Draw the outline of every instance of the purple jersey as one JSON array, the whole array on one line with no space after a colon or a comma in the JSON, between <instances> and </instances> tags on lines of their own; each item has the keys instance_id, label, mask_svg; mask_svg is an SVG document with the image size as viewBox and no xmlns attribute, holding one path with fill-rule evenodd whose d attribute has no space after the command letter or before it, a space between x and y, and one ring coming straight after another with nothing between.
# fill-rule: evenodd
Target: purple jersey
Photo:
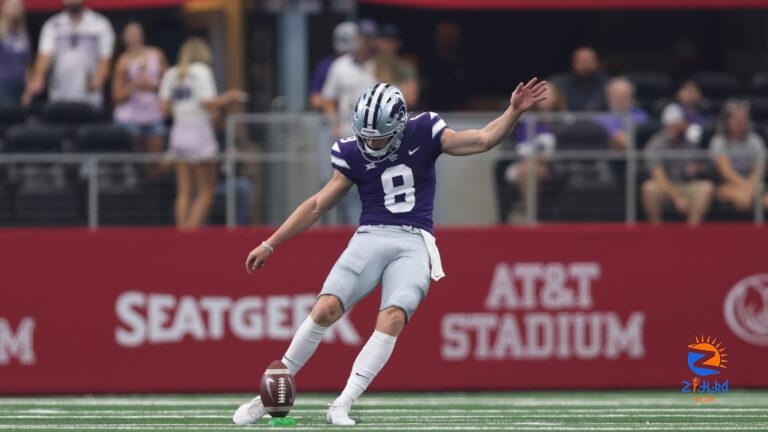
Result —
<instances>
[{"instance_id":1,"label":"purple jersey","mask_svg":"<svg viewBox=\"0 0 768 432\"><path fill-rule=\"evenodd\" d=\"M399 149L381 162L370 162L363 157L354 137L345 138L334 143L331 150L331 162L333 167L351 180L357 185L362 205L360 225L407 225L433 232L433 213L436 184L435 162L441 153L441 134L447 126L444 120L436 113L428 112L411 118L407 121L401 144Z\"/></svg>"}]
</instances>

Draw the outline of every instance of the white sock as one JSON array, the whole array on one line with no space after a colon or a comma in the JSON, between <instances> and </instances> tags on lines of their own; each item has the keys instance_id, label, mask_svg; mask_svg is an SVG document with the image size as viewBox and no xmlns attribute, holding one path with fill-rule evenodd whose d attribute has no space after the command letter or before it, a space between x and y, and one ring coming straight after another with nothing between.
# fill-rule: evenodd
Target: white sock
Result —
<instances>
[{"instance_id":1,"label":"white sock","mask_svg":"<svg viewBox=\"0 0 768 432\"><path fill-rule=\"evenodd\" d=\"M366 389L373 379L381 370L391 356L396 340L395 336L388 335L376 329L360 352L353 365L352 371L345 388L341 394L334 403L345 407L348 412L353 405Z\"/></svg>"},{"instance_id":2,"label":"white sock","mask_svg":"<svg viewBox=\"0 0 768 432\"><path fill-rule=\"evenodd\" d=\"M296 374L305 364L315 351L329 327L322 326L314 322L309 315L297 330L289 346L282 359L282 363L290 370L292 374Z\"/></svg>"}]
</instances>

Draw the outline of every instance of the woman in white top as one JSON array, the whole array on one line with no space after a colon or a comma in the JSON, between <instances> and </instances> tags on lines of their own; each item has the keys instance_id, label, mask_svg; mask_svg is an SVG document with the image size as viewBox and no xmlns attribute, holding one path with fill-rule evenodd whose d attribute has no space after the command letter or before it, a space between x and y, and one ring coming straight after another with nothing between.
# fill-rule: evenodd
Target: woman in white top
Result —
<instances>
[{"instance_id":1,"label":"woman in white top","mask_svg":"<svg viewBox=\"0 0 768 432\"><path fill-rule=\"evenodd\" d=\"M175 216L177 227L184 229L195 229L204 223L213 201L217 179L215 158L218 152L218 145L211 120L212 113L228 105L245 99L245 94L238 90L231 90L221 96L217 96L213 74L209 65L212 59L211 51L207 43L199 38L189 38L182 46L179 56L179 63L164 74L160 87L161 108L166 115L172 112L173 120L169 142L169 151L176 159L177 194L175 204Z\"/></svg>"},{"instance_id":2,"label":"woman in white top","mask_svg":"<svg viewBox=\"0 0 768 432\"><path fill-rule=\"evenodd\" d=\"M763 176L756 161L765 157L765 145L761 137L753 131L750 125L750 117L749 106L746 101L727 101L723 107L719 124L719 131L712 139L710 143L710 152L718 173L722 180L717 190L717 198L721 201L731 203L738 211L747 211L753 208L757 187L762 181ZM768 206L768 193L762 197L764 205Z\"/></svg>"}]
</instances>

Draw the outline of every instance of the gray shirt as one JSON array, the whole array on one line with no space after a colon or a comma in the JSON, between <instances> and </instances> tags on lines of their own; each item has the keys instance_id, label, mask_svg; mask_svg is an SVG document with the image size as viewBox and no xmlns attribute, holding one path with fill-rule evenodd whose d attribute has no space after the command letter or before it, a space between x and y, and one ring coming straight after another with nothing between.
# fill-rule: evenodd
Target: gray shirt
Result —
<instances>
[{"instance_id":1,"label":"gray shirt","mask_svg":"<svg viewBox=\"0 0 768 432\"><path fill-rule=\"evenodd\" d=\"M765 147L764 142L760 136L753 132L749 132L742 140L732 139L728 139L724 134L719 133L712 138L709 149L712 160L724 154L728 157L734 170L744 177L749 177L757 159L765 156Z\"/></svg>"},{"instance_id":2,"label":"gray shirt","mask_svg":"<svg viewBox=\"0 0 768 432\"><path fill-rule=\"evenodd\" d=\"M361 64L356 62L351 54L345 54L336 59L331 66L322 90L322 96L337 103L337 115L341 128L342 136L349 136L354 134L351 125L351 118L357 96L364 90L376 83L374 75L375 63L371 60Z\"/></svg>"},{"instance_id":3,"label":"gray shirt","mask_svg":"<svg viewBox=\"0 0 768 432\"><path fill-rule=\"evenodd\" d=\"M696 160L688 159L670 158L665 156L674 155L676 151L683 150L696 150L696 144L686 139L684 136L676 140L670 139L663 130L656 133L650 140L645 150L646 161L648 165L648 169L651 171L657 167L662 167L667 176L672 183L676 183L683 182L692 178L695 173Z\"/></svg>"}]
</instances>

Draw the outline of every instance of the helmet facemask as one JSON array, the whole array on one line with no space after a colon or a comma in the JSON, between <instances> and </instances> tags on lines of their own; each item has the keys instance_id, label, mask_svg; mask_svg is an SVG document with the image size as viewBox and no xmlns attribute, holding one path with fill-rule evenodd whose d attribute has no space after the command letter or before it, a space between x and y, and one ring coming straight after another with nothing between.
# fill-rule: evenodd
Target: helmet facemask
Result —
<instances>
[{"instance_id":1,"label":"helmet facemask","mask_svg":"<svg viewBox=\"0 0 768 432\"><path fill-rule=\"evenodd\" d=\"M383 161L398 150L402 140L403 133L405 128L403 123L392 133L387 135L373 136L367 136L360 134L356 134L358 148L359 148L364 158L369 162L378 162ZM389 137L389 140L385 146L377 150L368 146L365 139L379 139L386 138Z\"/></svg>"}]
</instances>

